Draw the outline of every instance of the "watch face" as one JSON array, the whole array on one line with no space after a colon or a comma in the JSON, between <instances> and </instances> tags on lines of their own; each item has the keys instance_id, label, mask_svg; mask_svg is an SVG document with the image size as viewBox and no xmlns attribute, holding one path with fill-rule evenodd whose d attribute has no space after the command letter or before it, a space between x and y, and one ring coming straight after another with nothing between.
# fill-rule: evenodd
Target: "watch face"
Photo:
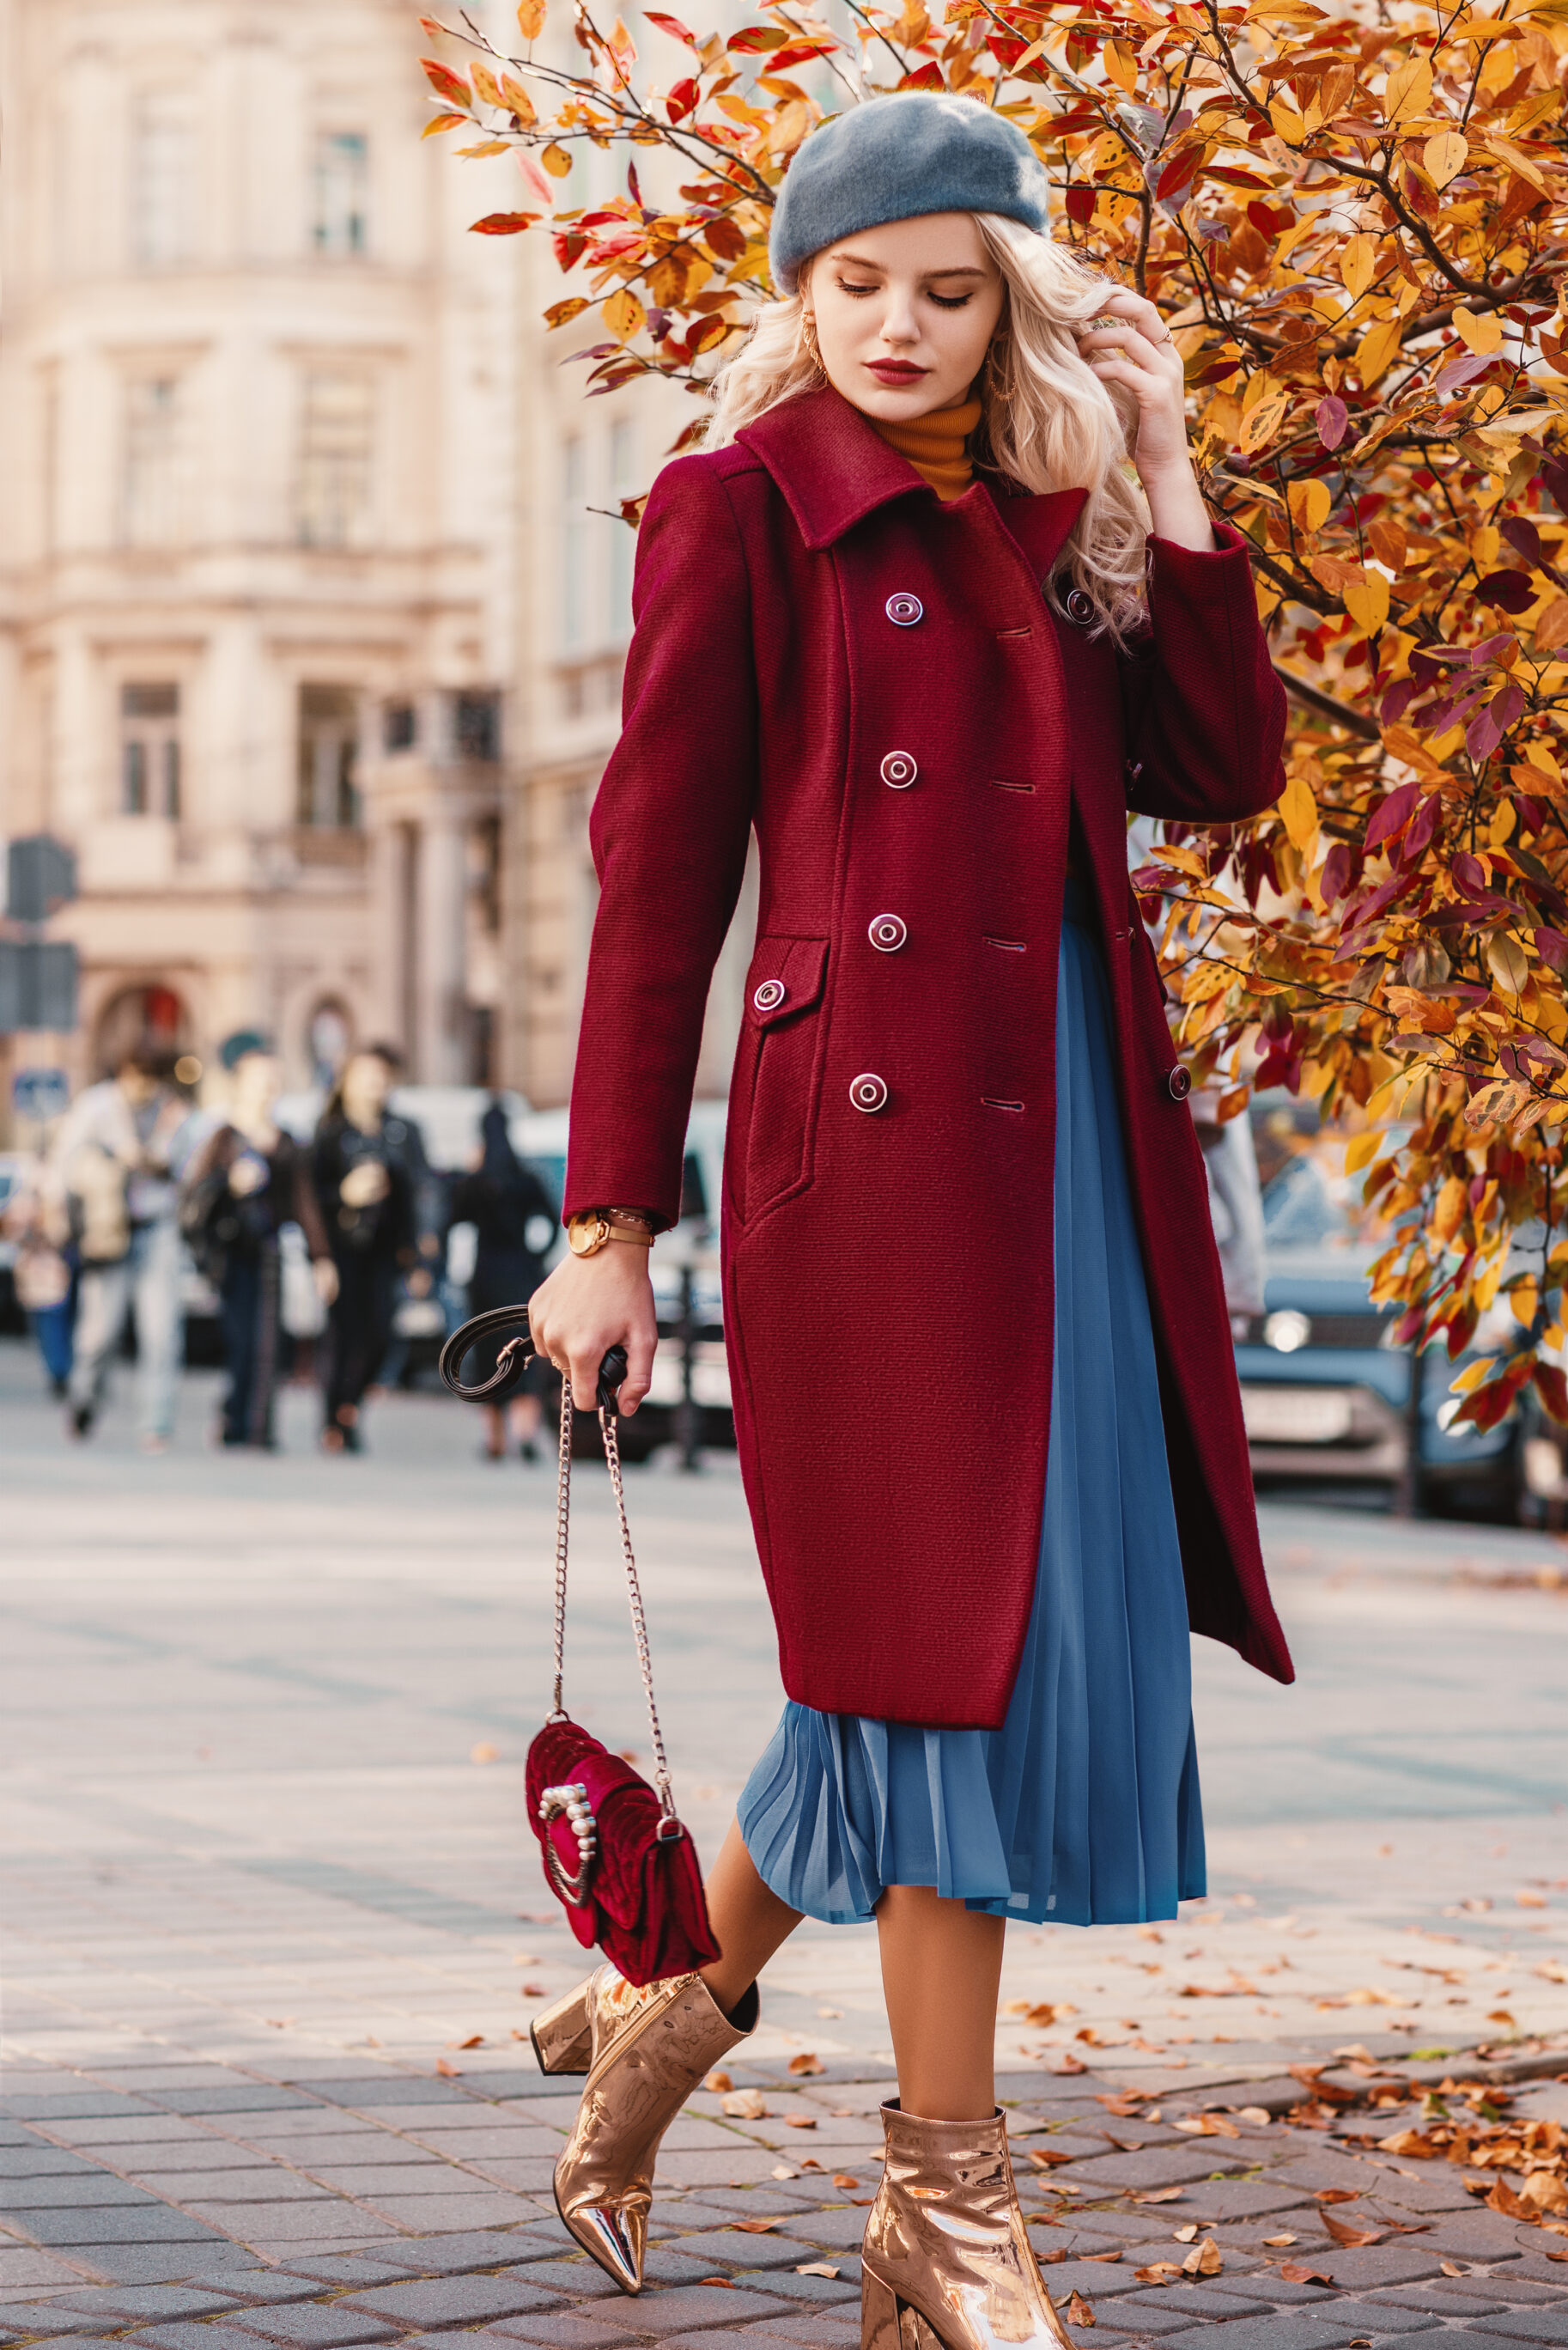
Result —
<instances>
[{"instance_id":1,"label":"watch face","mask_svg":"<svg viewBox=\"0 0 1568 2350\"><path fill-rule=\"evenodd\" d=\"M607 1227L602 1220L595 1216L572 1221L567 1232L568 1244L571 1252L579 1255L591 1255L603 1246L607 1236Z\"/></svg>"}]
</instances>

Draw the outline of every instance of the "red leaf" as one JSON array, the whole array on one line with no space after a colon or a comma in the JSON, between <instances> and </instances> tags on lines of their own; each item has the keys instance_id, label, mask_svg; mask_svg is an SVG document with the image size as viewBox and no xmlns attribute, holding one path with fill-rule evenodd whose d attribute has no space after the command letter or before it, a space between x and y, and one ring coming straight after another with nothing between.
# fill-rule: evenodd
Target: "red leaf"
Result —
<instances>
[{"instance_id":1,"label":"red leaf","mask_svg":"<svg viewBox=\"0 0 1568 2350\"><path fill-rule=\"evenodd\" d=\"M1320 400L1314 414L1321 444L1331 452L1339 446L1348 428L1349 417L1345 403L1335 396L1329 395Z\"/></svg>"},{"instance_id":2,"label":"red leaf","mask_svg":"<svg viewBox=\"0 0 1568 2350\"><path fill-rule=\"evenodd\" d=\"M1568 1379L1562 1369L1548 1364L1537 1362L1532 1369L1532 1379L1541 1401L1551 1417L1559 1422L1568 1424Z\"/></svg>"},{"instance_id":3,"label":"red leaf","mask_svg":"<svg viewBox=\"0 0 1568 2350\"><path fill-rule=\"evenodd\" d=\"M693 49L698 49L699 45L691 31L678 18L670 15L654 11L644 11L649 22Z\"/></svg>"},{"instance_id":4,"label":"red leaf","mask_svg":"<svg viewBox=\"0 0 1568 2350\"><path fill-rule=\"evenodd\" d=\"M1096 191L1092 186L1075 182L1068 187L1065 196L1065 207L1068 218L1076 225L1086 227L1092 220L1096 203Z\"/></svg>"},{"instance_id":5,"label":"red leaf","mask_svg":"<svg viewBox=\"0 0 1568 2350\"><path fill-rule=\"evenodd\" d=\"M1568 974L1568 935L1550 928L1541 927L1533 932L1533 942L1542 961L1560 975Z\"/></svg>"},{"instance_id":6,"label":"red leaf","mask_svg":"<svg viewBox=\"0 0 1568 2350\"><path fill-rule=\"evenodd\" d=\"M1202 159L1203 150L1201 144L1193 144L1179 152L1163 168L1156 185L1156 200L1171 200L1177 198L1195 182Z\"/></svg>"},{"instance_id":7,"label":"red leaf","mask_svg":"<svg viewBox=\"0 0 1568 2350\"><path fill-rule=\"evenodd\" d=\"M768 54L785 46L791 36L788 33L770 27L753 26L744 28L731 37L727 45L731 51L744 54Z\"/></svg>"},{"instance_id":8,"label":"red leaf","mask_svg":"<svg viewBox=\"0 0 1568 2350\"><path fill-rule=\"evenodd\" d=\"M1526 575L1512 569L1504 569L1490 574L1480 582L1475 591L1479 601L1516 615L1527 609L1536 599L1537 592Z\"/></svg>"},{"instance_id":9,"label":"red leaf","mask_svg":"<svg viewBox=\"0 0 1568 2350\"><path fill-rule=\"evenodd\" d=\"M496 213L485 216L471 224L471 233L495 236L519 234L536 223L541 214L527 213Z\"/></svg>"},{"instance_id":10,"label":"red leaf","mask_svg":"<svg viewBox=\"0 0 1568 2350\"><path fill-rule=\"evenodd\" d=\"M915 88L940 91L945 88L940 67L932 60L901 78L897 88Z\"/></svg>"},{"instance_id":11,"label":"red leaf","mask_svg":"<svg viewBox=\"0 0 1568 2350\"><path fill-rule=\"evenodd\" d=\"M1366 847L1370 849L1400 832L1410 818L1420 794L1419 784L1409 783L1386 795L1375 810L1368 823L1366 837Z\"/></svg>"},{"instance_id":12,"label":"red leaf","mask_svg":"<svg viewBox=\"0 0 1568 2350\"><path fill-rule=\"evenodd\" d=\"M420 62L432 86L440 95L466 109L472 106L472 95L467 80L451 71L446 66L434 59L421 58Z\"/></svg>"}]
</instances>

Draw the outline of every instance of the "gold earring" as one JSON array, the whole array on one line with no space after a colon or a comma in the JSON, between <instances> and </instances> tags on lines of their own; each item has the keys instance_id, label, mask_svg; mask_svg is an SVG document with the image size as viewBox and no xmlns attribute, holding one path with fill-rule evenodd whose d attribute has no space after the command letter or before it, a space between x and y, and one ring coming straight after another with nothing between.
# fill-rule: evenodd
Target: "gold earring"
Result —
<instances>
[{"instance_id":1,"label":"gold earring","mask_svg":"<svg viewBox=\"0 0 1568 2350\"><path fill-rule=\"evenodd\" d=\"M802 339L807 355L814 368L819 372L826 373L819 344L817 340L814 313L808 309L802 309Z\"/></svg>"}]
</instances>

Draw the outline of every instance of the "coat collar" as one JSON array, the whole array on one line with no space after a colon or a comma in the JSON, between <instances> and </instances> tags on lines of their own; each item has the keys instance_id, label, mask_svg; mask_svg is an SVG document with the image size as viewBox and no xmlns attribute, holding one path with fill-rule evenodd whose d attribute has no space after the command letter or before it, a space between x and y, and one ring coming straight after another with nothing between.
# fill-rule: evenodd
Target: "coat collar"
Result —
<instances>
[{"instance_id":1,"label":"coat collar","mask_svg":"<svg viewBox=\"0 0 1568 2350\"><path fill-rule=\"evenodd\" d=\"M935 503L935 492L859 411L831 386L826 385L767 410L735 438L763 463L783 495L808 548L826 549L872 512L897 498L916 495ZM1033 496L999 494L994 498L1003 520L1039 577L1044 579L1075 523L1087 494L1081 488Z\"/></svg>"}]
</instances>

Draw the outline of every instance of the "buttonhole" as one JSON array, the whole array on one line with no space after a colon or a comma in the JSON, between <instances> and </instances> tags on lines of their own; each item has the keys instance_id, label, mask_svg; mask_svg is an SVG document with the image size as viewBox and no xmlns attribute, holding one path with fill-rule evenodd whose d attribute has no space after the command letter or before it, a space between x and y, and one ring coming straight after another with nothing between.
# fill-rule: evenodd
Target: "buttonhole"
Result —
<instances>
[{"instance_id":1,"label":"buttonhole","mask_svg":"<svg viewBox=\"0 0 1568 2350\"><path fill-rule=\"evenodd\" d=\"M994 1107L1012 1112L1022 1112L1025 1106L1022 1101L1007 1100L988 1097L982 1097L982 1106Z\"/></svg>"},{"instance_id":2,"label":"buttonhole","mask_svg":"<svg viewBox=\"0 0 1568 2350\"><path fill-rule=\"evenodd\" d=\"M1033 794L1035 787L1032 783L1010 781L1006 779L990 778L992 787L1008 791Z\"/></svg>"},{"instance_id":3,"label":"buttonhole","mask_svg":"<svg viewBox=\"0 0 1568 2350\"><path fill-rule=\"evenodd\" d=\"M1012 941L984 934L983 942L1007 951L1022 952L1026 951L1026 942Z\"/></svg>"},{"instance_id":4,"label":"buttonhole","mask_svg":"<svg viewBox=\"0 0 1568 2350\"><path fill-rule=\"evenodd\" d=\"M999 641L1009 641L1026 639L1032 636L1033 630L1029 625L1004 629L997 632Z\"/></svg>"}]
</instances>

